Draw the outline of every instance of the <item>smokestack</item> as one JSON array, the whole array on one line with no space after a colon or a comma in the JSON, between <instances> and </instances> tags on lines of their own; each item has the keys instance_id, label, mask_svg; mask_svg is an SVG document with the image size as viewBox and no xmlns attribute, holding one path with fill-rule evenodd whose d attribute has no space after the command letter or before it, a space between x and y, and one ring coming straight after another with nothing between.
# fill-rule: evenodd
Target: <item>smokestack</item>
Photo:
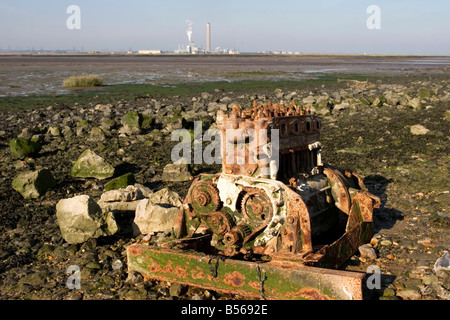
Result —
<instances>
[{"instance_id":1,"label":"smokestack","mask_svg":"<svg viewBox=\"0 0 450 320\"><path fill-rule=\"evenodd\" d=\"M186 22L188 26L188 28L186 32L187 34L189 43L191 43L192 33L192 28L193 22L189 20L186 20Z\"/></svg>"},{"instance_id":2,"label":"smokestack","mask_svg":"<svg viewBox=\"0 0 450 320\"><path fill-rule=\"evenodd\" d=\"M207 23L207 52L211 52L211 27L210 23Z\"/></svg>"}]
</instances>

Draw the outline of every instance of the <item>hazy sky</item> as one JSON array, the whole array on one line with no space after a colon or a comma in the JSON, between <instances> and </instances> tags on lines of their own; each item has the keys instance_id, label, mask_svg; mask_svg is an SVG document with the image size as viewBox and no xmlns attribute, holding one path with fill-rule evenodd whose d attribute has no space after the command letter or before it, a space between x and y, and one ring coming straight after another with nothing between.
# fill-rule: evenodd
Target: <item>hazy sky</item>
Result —
<instances>
[{"instance_id":1,"label":"hazy sky","mask_svg":"<svg viewBox=\"0 0 450 320\"><path fill-rule=\"evenodd\" d=\"M193 22L192 40L199 46L206 47L206 23L212 23L212 49L217 47L238 49L242 52L261 51L298 51L304 53L357 53L380 54L450 54L450 0L444 0L369 0L323 0L313 1L291 0L229 0L223 1L207 0L73 0L69 1L61 0L0 0L0 49L76 49L108 51L150 49L173 50L188 43L186 19ZM66 11L69 5L77 5L81 10L80 14L81 30L69 30L65 21L71 16ZM380 7L380 29L368 29L366 22L372 16L366 10L371 4Z\"/></svg>"}]
</instances>

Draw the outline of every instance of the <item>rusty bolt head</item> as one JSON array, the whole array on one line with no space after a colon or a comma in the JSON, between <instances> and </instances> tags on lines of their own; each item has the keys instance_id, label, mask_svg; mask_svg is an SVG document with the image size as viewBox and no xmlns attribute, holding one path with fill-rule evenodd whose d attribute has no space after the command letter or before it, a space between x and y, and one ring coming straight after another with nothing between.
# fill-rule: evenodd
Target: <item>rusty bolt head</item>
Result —
<instances>
[{"instance_id":1,"label":"rusty bolt head","mask_svg":"<svg viewBox=\"0 0 450 320\"><path fill-rule=\"evenodd\" d=\"M292 216L288 216L286 221L290 224L292 224L294 222L294 218Z\"/></svg>"}]
</instances>

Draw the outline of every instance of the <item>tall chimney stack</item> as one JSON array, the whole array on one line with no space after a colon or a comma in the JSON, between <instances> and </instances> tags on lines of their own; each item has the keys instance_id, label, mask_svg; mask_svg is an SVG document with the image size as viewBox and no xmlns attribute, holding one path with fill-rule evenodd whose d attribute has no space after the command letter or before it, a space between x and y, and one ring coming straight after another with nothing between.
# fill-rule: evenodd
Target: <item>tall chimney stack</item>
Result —
<instances>
[{"instance_id":1,"label":"tall chimney stack","mask_svg":"<svg viewBox=\"0 0 450 320\"><path fill-rule=\"evenodd\" d=\"M207 23L207 52L211 52L211 27L210 23Z\"/></svg>"}]
</instances>

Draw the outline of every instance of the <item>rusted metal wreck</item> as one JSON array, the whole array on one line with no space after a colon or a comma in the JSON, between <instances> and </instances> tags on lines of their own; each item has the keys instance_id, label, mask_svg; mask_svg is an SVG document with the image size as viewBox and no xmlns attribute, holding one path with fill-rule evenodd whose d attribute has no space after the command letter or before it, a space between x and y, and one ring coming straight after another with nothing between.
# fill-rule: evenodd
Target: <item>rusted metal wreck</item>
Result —
<instances>
[{"instance_id":1,"label":"rusted metal wreck","mask_svg":"<svg viewBox=\"0 0 450 320\"><path fill-rule=\"evenodd\" d=\"M219 291L269 299L362 299L362 282L365 274L337 269L356 252L359 246L369 241L373 234L372 220L373 209L381 204L379 198L367 192L360 176L354 172L338 169L322 163L320 138L321 120L307 108L297 106L294 101L288 105L267 103L261 106L254 101L253 108L243 110L236 104L228 115L221 111L217 112L217 125L221 134L222 172L214 175L205 174L197 176L192 183L174 225L174 236L177 240L158 247L135 243L127 248L129 270L135 270L149 278L182 283ZM277 161L273 161L273 154L279 155Z\"/></svg>"}]
</instances>

